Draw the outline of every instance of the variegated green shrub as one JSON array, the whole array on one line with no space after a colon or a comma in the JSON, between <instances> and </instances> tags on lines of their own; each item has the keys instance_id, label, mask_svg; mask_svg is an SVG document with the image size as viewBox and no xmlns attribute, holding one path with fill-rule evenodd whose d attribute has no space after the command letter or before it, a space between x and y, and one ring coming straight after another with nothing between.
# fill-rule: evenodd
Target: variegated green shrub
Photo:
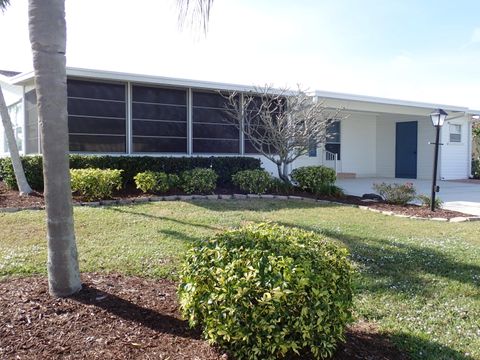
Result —
<instances>
[{"instance_id":1,"label":"variegated green shrub","mask_svg":"<svg viewBox=\"0 0 480 360\"><path fill-rule=\"evenodd\" d=\"M205 337L211 342L219 345L230 352L238 359L276 359L288 356L294 353L301 354L311 353L317 360L332 355L337 343L344 339L345 326L351 320L352 292L352 267L347 257L347 250L321 235L296 228L289 228L273 224L258 224L235 230L227 231L197 245L188 253L181 275L179 294L182 312L192 326L202 325Z\"/></svg>"},{"instance_id":2,"label":"variegated green shrub","mask_svg":"<svg viewBox=\"0 0 480 360\"><path fill-rule=\"evenodd\" d=\"M122 186L122 174L123 170L111 169L99 169L89 168L85 169L70 169L71 181L71 189L87 201L106 199L110 198L115 190L120 190Z\"/></svg>"}]
</instances>

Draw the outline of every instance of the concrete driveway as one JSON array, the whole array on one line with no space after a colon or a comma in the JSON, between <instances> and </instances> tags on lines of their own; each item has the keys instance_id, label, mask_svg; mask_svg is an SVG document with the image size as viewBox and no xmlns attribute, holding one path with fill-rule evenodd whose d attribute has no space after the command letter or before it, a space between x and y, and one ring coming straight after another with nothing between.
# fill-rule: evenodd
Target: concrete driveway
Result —
<instances>
[{"instance_id":1,"label":"concrete driveway","mask_svg":"<svg viewBox=\"0 0 480 360\"><path fill-rule=\"evenodd\" d=\"M443 208L461 212L468 214L480 216L480 182L444 181L439 181L440 191L437 195L444 203ZM366 193L371 193L375 192L372 188L373 183L379 183L383 182L390 183L401 183L410 182L414 184L418 194L423 194L430 195L431 191L431 180L402 179L380 178L356 178L354 179L338 179L336 184L344 190L347 194L360 196Z\"/></svg>"}]
</instances>

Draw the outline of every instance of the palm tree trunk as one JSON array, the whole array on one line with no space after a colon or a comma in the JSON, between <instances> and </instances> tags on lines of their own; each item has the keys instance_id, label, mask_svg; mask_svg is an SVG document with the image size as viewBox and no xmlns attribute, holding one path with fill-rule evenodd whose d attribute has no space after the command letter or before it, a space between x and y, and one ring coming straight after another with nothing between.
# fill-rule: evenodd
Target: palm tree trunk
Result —
<instances>
[{"instance_id":1,"label":"palm tree trunk","mask_svg":"<svg viewBox=\"0 0 480 360\"><path fill-rule=\"evenodd\" d=\"M12 163L16 180L20 195L26 195L31 194L32 190L26 179L17 144L13 130L9 113L5 101L2 89L0 88L0 115L5 133Z\"/></svg>"},{"instance_id":2,"label":"palm tree trunk","mask_svg":"<svg viewBox=\"0 0 480 360\"><path fill-rule=\"evenodd\" d=\"M78 264L74 227L68 156L67 88L66 83L66 39L65 0L29 0L29 31L33 57L38 110L42 139L44 188L47 222L48 260L48 273L50 293L55 296L68 296L80 290L81 286Z\"/></svg>"}]
</instances>

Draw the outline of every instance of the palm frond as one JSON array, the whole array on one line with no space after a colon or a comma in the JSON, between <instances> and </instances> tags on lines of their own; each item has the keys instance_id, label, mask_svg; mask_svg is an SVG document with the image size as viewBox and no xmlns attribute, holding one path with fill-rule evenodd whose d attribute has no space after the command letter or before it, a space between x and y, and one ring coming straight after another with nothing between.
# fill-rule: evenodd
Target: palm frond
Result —
<instances>
[{"instance_id":1,"label":"palm frond","mask_svg":"<svg viewBox=\"0 0 480 360\"><path fill-rule=\"evenodd\" d=\"M177 0L177 5L179 13L178 18L179 26L182 28L185 24L195 29L197 28L206 33L208 29L208 24L210 12L212 5L214 0Z\"/></svg>"},{"instance_id":2,"label":"palm frond","mask_svg":"<svg viewBox=\"0 0 480 360\"><path fill-rule=\"evenodd\" d=\"M7 6L11 5L10 4L10 0L0 0L0 9L2 12L6 10Z\"/></svg>"}]
</instances>

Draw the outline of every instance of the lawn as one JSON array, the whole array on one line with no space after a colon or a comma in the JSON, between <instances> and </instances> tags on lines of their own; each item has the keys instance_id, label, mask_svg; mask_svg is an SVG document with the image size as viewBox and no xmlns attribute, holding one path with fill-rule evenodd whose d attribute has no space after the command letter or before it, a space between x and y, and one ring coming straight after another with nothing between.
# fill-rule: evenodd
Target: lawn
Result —
<instances>
[{"instance_id":1,"label":"lawn","mask_svg":"<svg viewBox=\"0 0 480 360\"><path fill-rule=\"evenodd\" d=\"M81 272L117 272L153 278L165 277L175 279L182 257L192 241L204 238L217 231L254 221L271 221L319 232L349 247L360 274L356 277L355 318L374 323L384 332L390 335L395 344L415 359L480 359L480 222L464 223L445 223L396 218L344 206L326 205L297 201L264 200L260 201L198 201L188 202L163 202L140 205L97 208L75 208L76 230ZM44 213L40 211L23 211L16 213L0 214L0 277L44 273L46 255Z\"/></svg>"}]
</instances>

